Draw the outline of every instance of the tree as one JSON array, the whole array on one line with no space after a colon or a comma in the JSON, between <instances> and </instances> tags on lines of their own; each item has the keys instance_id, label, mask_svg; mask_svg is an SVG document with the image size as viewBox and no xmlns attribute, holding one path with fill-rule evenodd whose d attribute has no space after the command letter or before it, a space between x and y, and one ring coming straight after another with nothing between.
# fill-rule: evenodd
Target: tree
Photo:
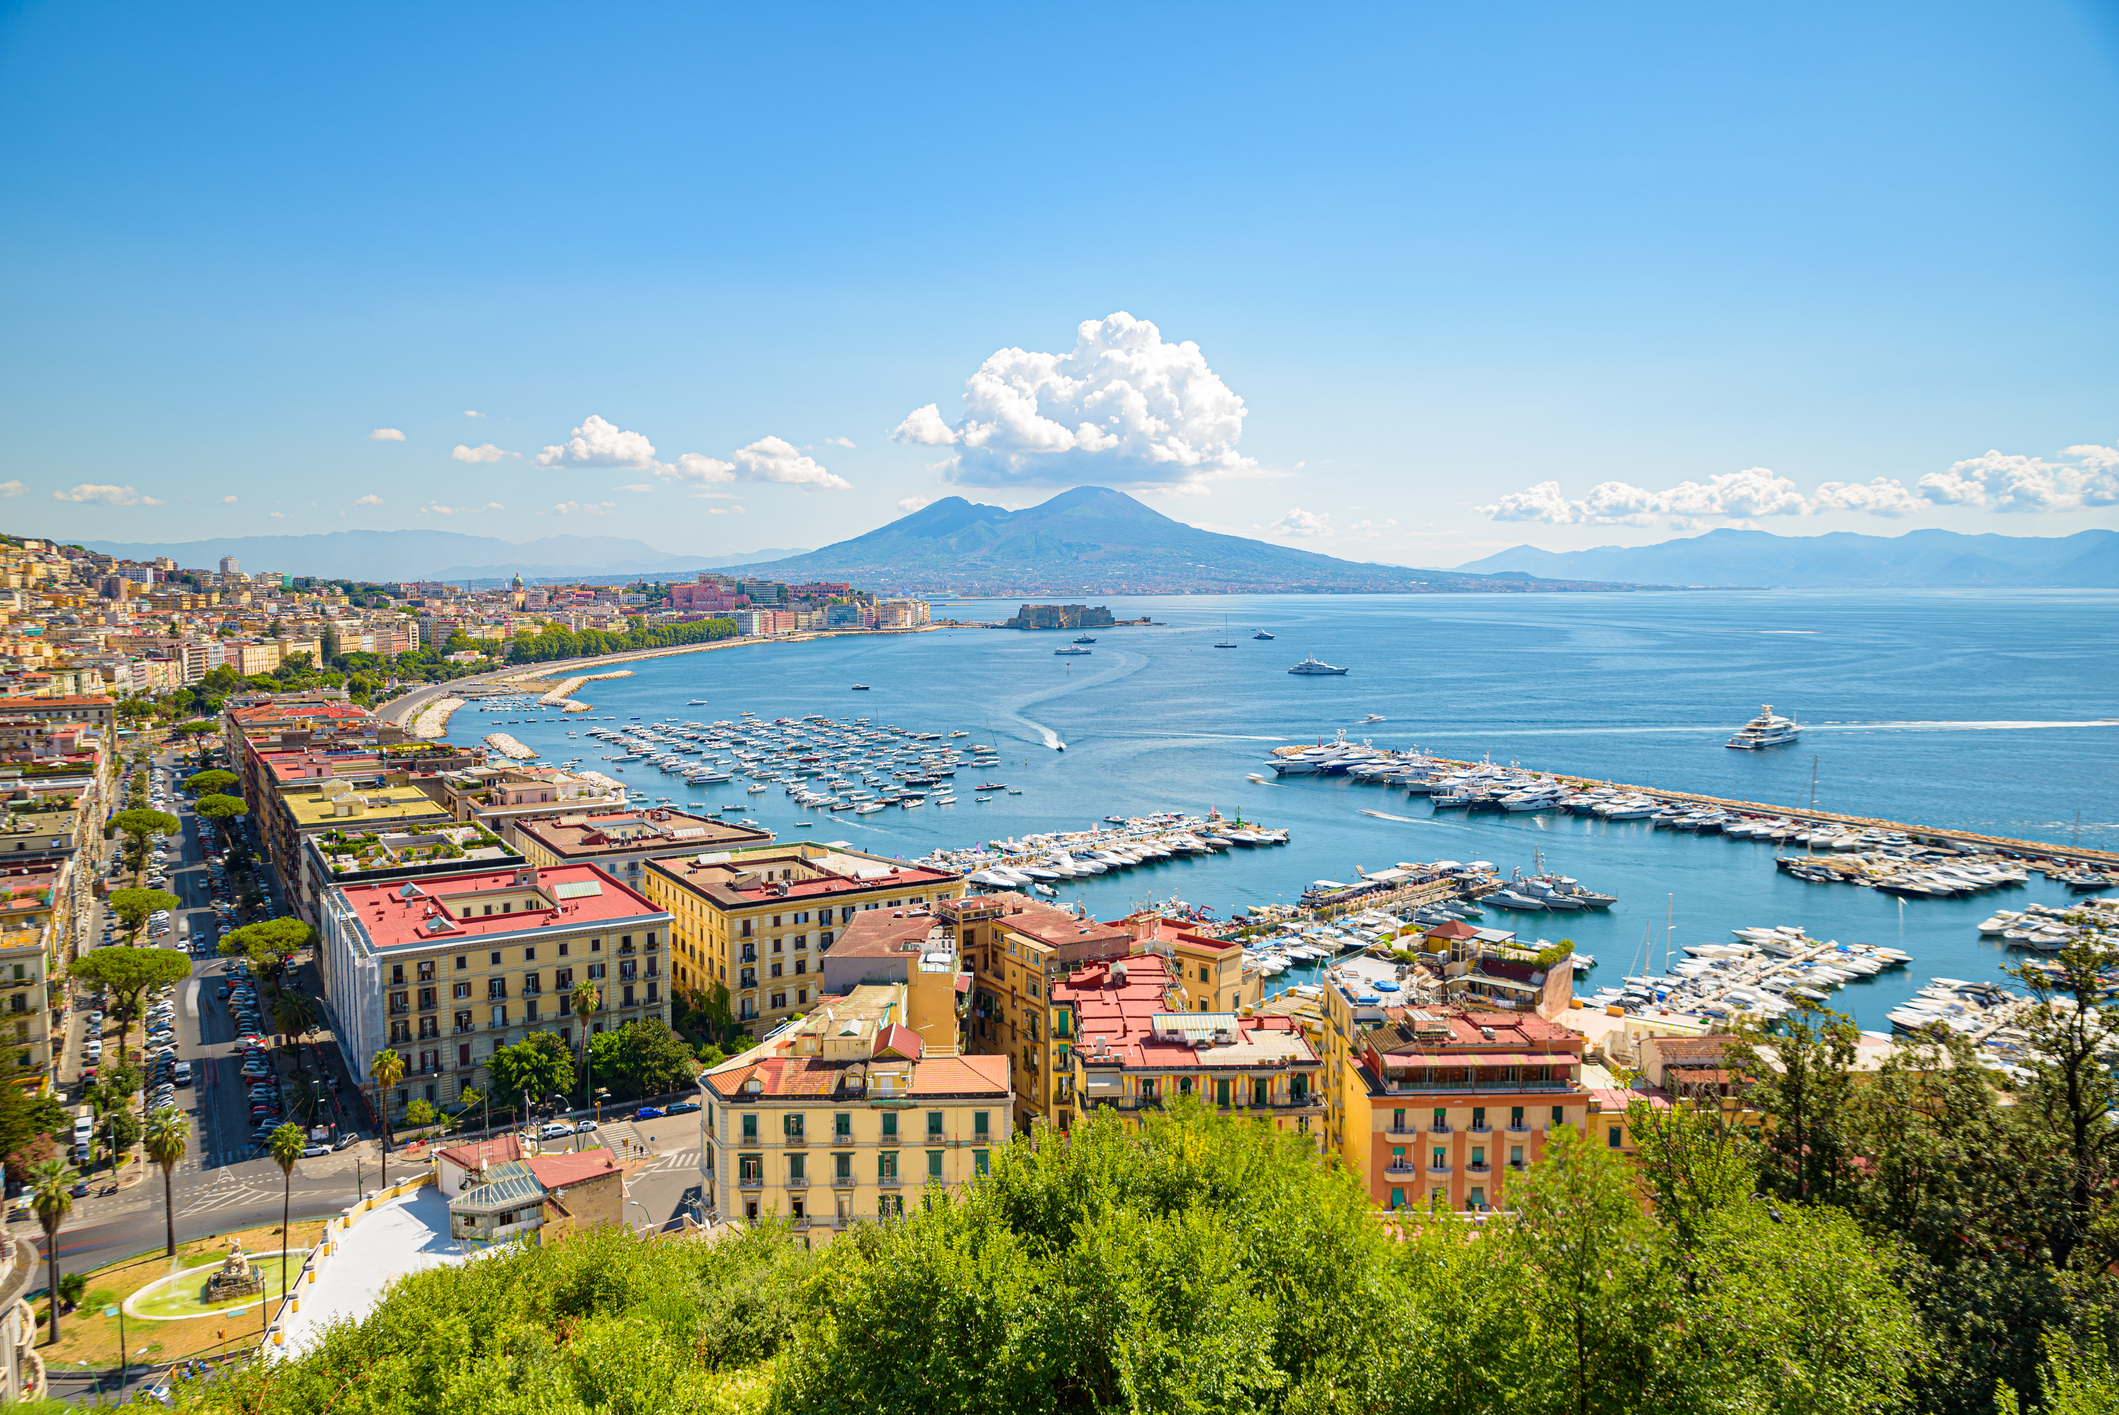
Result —
<instances>
[{"instance_id":1,"label":"tree","mask_svg":"<svg viewBox=\"0 0 2119 1415\"><path fill-rule=\"evenodd\" d=\"M386 1048L375 1052L368 1072L379 1088L378 1107L383 1134L383 1152L387 1154L390 1147L389 1092L404 1075L405 1065L403 1056L394 1050Z\"/></svg>"},{"instance_id":2,"label":"tree","mask_svg":"<svg viewBox=\"0 0 2119 1415\"><path fill-rule=\"evenodd\" d=\"M239 779L235 773L219 769L212 769L196 773L186 780L186 788L198 797L223 793L239 783Z\"/></svg>"},{"instance_id":3,"label":"tree","mask_svg":"<svg viewBox=\"0 0 2119 1415\"><path fill-rule=\"evenodd\" d=\"M276 998L273 1005L273 1017L275 1025L287 1038L290 1046L315 1027L319 1012L315 1001L308 994L284 989Z\"/></svg>"},{"instance_id":4,"label":"tree","mask_svg":"<svg viewBox=\"0 0 2119 1415\"><path fill-rule=\"evenodd\" d=\"M59 1309L60 1293L57 1235L72 1206L70 1190L75 1174L62 1159L54 1158L37 1166L30 1176L32 1188L31 1206L45 1234L50 1312L49 1340L56 1344L60 1335Z\"/></svg>"},{"instance_id":5,"label":"tree","mask_svg":"<svg viewBox=\"0 0 2119 1415\"><path fill-rule=\"evenodd\" d=\"M315 942L316 932L312 926L295 917L289 916L241 926L223 935L217 948L221 956L244 956L265 976L276 976L288 960Z\"/></svg>"},{"instance_id":6,"label":"tree","mask_svg":"<svg viewBox=\"0 0 2119 1415\"><path fill-rule=\"evenodd\" d=\"M689 1047L659 1019L650 1019L595 1035L590 1043L594 1072L623 1099L659 1095L678 1090L690 1084L700 1068Z\"/></svg>"},{"instance_id":7,"label":"tree","mask_svg":"<svg viewBox=\"0 0 2119 1415\"><path fill-rule=\"evenodd\" d=\"M168 836L181 828L178 819L166 813L136 806L121 813L111 819L111 826L127 837L128 867L137 872L144 863L150 837L157 834ZM144 798L144 778L135 778L141 794Z\"/></svg>"},{"instance_id":8,"label":"tree","mask_svg":"<svg viewBox=\"0 0 2119 1415\"><path fill-rule=\"evenodd\" d=\"M281 1228L283 1251L281 1261L283 1305L287 1296L291 1261L292 1239L289 1225L291 1214L291 1172L307 1144L306 1134L300 1125L288 1121L272 1131L268 1141L268 1153L283 1172L283 1220Z\"/></svg>"},{"instance_id":9,"label":"tree","mask_svg":"<svg viewBox=\"0 0 2119 1415\"><path fill-rule=\"evenodd\" d=\"M56 1153L56 1147L49 1137L62 1131L69 1123L66 1107L55 1093L30 1095L17 1085L0 1083L0 1154L5 1156L5 1178L10 1183L26 1183L31 1167Z\"/></svg>"},{"instance_id":10,"label":"tree","mask_svg":"<svg viewBox=\"0 0 2119 1415\"><path fill-rule=\"evenodd\" d=\"M145 1132L145 1148L147 1156L162 1169L165 1180L165 1217L167 1256L173 1260L175 1255L173 1196L173 1170L186 1153L188 1128L180 1111L174 1106L158 1107L149 1117Z\"/></svg>"},{"instance_id":11,"label":"tree","mask_svg":"<svg viewBox=\"0 0 2119 1415\"><path fill-rule=\"evenodd\" d=\"M119 1160L141 1139L143 1132L142 1121L130 1110L129 1101L110 1109L105 1115L102 1126L113 1169L117 1168Z\"/></svg>"},{"instance_id":12,"label":"tree","mask_svg":"<svg viewBox=\"0 0 2119 1415\"><path fill-rule=\"evenodd\" d=\"M140 933L156 911L173 910L181 905L181 900L174 894L164 890L140 888L124 888L111 891L106 902L108 910L127 927L127 944L136 944Z\"/></svg>"},{"instance_id":13,"label":"tree","mask_svg":"<svg viewBox=\"0 0 2119 1415\"><path fill-rule=\"evenodd\" d=\"M593 982L583 980L575 984L570 993L572 1011L581 1023L581 1046L580 1053L584 1106L592 1100L589 1084L589 1065L591 1030L590 1016L601 1008L602 1002L601 992Z\"/></svg>"},{"instance_id":14,"label":"tree","mask_svg":"<svg viewBox=\"0 0 2119 1415\"><path fill-rule=\"evenodd\" d=\"M184 953L167 949L114 946L96 949L77 960L72 967L73 976L108 991L117 1006L113 1009L120 1022L119 1052L123 1054L132 1021L137 1014L141 996L152 988L177 983L191 974L191 961Z\"/></svg>"},{"instance_id":15,"label":"tree","mask_svg":"<svg viewBox=\"0 0 2119 1415\"><path fill-rule=\"evenodd\" d=\"M201 817L218 823L247 813L248 807L239 797L223 794L213 794L200 797L194 804L194 812Z\"/></svg>"},{"instance_id":16,"label":"tree","mask_svg":"<svg viewBox=\"0 0 2119 1415\"><path fill-rule=\"evenodd\" d=\"M533 1033L520 1043L495 1050L488 1067L492 1093L510 1106L536 1102L553 1093L565 1093L572 1081L574 1069L571 1055L555 1033L541 1031Z\"/></svg>"},{"instance_id":17,"label":"tree","mask_svg":"<svg viewBox=\"0 0 2119 1415\"><path fill-rule=\"evenodd\" d=\"M423 1129L436 1123L438 1116L434 1106L423 1098L414 1098L406 1107L405 1122L409 1128Z\"/></svg>"},{"instance_id":18,"label":"tree","mask_svg":"<svg viewBox=\"0 0 2119 1415\"><path fill-rule=\"evenodd\" d=\"M1725 1053L1726 1066L1743 1078L1744 1093L1752 1108L1777 1116L1778 1123L1768 1129L1762 1153L1761 1182L1802 1201L1837 1201L1852 1158L1846 1131L1858 1031L1850 1017L1807 1003L1780 1019L1774 1033L1748 1023Z\"/></svg>"},{"instance_id":19,"label":"tree","mask_svg":"<svg viewBox=\"0 0 2119 1415\"><path fill-rule=\"evenodd\" d=\"M2083 1270L2098 1272L2119 1259L2119 1233L2099 1220L2119 1179L2119 1125L2112 1119L2119 1102L2119 1080L2111 1061L2119 1051L2119 1007L2112 1002L2107 975L2119 965L2119 950L2085 910L2071 917L2084 932L2054 957L2004 970L2028 989L2034 1001L2024 1024L2030 1035L2023 1052L2031 1077L2019 1090L2019 1101L2050 1141L2051 1219L2046 1226L2046 1242L2056 1268L2078 1267L2076 1249L2090 1245Z\"/></svg>"}]
</instances>

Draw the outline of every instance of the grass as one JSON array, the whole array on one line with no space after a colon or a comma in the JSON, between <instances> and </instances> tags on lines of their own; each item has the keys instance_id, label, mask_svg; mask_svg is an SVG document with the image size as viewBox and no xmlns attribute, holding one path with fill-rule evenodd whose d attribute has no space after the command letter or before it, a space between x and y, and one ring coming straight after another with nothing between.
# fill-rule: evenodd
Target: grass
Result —
<instances>
[{"instance_id":1,"label":"grass","mask_svg":"<svg viewBox=\"0 0 2119 1415\"><path fill-rule=\"evenodd\" d=\"M170 1260L161 1250L90 1272L86 1296L74 1312L61 1314L61 1340L55 1345L41 1338L38 1349L52 1372L81 1368L111 1369L119 1365L118 1317L102 1315L141 1288L171 1274ZM210 1313L191 1320L155 1321L126 1316L123 1329L135 1363L172 1361L235 1347L257 1340L261 1326L260 1314L254 1305L248 1311ZM231 1240L239 1242L247 1253L286 1247L304 1253L322 1237L324 1220L292 1224L292 1243L283 1243L277 1224L178 1245L178 1265L186 1269L220 1264ZM276 1311L278 1288L276 1279L269 1290Z\"/></svg>"}]
</instances>

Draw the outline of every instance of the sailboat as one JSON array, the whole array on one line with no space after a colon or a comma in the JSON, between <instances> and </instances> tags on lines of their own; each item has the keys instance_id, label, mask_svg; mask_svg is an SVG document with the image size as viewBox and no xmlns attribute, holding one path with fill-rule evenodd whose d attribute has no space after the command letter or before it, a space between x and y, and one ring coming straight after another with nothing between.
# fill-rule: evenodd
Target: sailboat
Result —
<instances>
[{"instance_id":1,"label":"sailboat","mask_svg":"<svg viewBox=\"0 0 2119 1415\"><path fill-rule=\"evenodd\" d=\"M1221 641L1216 642L1213 646L1219 649L1233 649L1240 646L1228 637L1228 623L1227 616L1225 616L1224 636Z\"/></svg>"}]
</instances>

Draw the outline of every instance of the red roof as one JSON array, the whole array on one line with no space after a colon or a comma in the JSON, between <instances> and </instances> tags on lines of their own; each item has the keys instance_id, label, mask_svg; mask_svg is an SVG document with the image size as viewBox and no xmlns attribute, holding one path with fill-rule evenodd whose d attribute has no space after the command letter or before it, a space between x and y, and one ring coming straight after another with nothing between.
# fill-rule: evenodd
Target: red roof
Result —
<instances>
[{"instance_id":1,"label":"red roof","mask_svg":"<svg viewBox=\"0 0 2119 1415\"><path fill-rule=\"evenodd\" d=\"M1427 931L1426 937L1450 940L1462 940L1478 937L1478 930L1461 920L1453 919Z\"/></svg>"},{"instance_id":2,"label":"red roof","mask_svg":"<svg viewBox=\"0 0 2119 1415\"><path fill-rule=\"evenodd\" d=\"M1003 1097L1010 1091L1009 1057L996 1055L975 1055L926 1060L918 1064L908 1094L915 1097L986 1093Z\"/></svg>"},{"instance_id":3,"label":"red roof","mask_svg":"<svg viewBox=\"0 0 2119 1415\"><path fill-rule=\"evenodd\" d=\"M448 908L448 901L458 896L516 889L527 867L512 867L465 875L343 887L338 891L358 918L376 949L440 945L531 931L576 926L640 924L666 921L670 917L645 897L592 865L580 864L530 871L551 907L461 917L461 908Z\"/></svg>"},{"instance_id":4,"label":"red roof","mask_svg":"<svg viewBox=\"0 0 2119 1415\"><path fill-rule=\"evenodd\" d=\"M524 1163L548 1190L588 1181L618 1171L612 1152L606 1147L579 1152L557 1152L529 1158Z\"/></svg>"},{"instance_id":5,"label":"red roof","mask_svg":"<svg viewBox=\"0 0 2119 1415\"><path fill-rule=\"evenodd\" d=\"M919 1059L923 1050L923 1043L917 1032L901 1024L893 1023L878 1032L871 1055L880 1056L890 1052L909 1059Z\"/></svg>"},{"instance_id":6,"label":"red roof","mask_svg":"<svg viewBox=\"0 0 2119 1415\"><path fill-rule=\"evenodd\" d=\"M488 1164L517 1160L523 1158L523 1147L517 1135L508 1134L469 1144L453 1147L440 1152L438 1158L464 1169L476 1171Z\"/></svg>"}]
</instances>

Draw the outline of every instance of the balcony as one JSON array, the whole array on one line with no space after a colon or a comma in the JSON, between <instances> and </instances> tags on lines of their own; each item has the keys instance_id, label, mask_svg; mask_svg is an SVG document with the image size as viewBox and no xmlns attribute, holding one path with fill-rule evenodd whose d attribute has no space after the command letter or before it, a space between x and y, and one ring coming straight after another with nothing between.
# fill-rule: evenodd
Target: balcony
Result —
<instances>
[{"instance_id":1,"label":"balcony","mask_svg":"<svg viewBox=\"0 0 2119 1415\"><path fill-rule=\"evenodd\" d=\"M843 1175L834 1175L830 1183L833 1188L854 1188L857 1184L856 1178L849 1174Z\"/></svg>"},{"instance_id":2,"label":"balcony","mask_svg":"<svg viewBox=\"0 0 2119 1415\"><path fill-rule=\"evenodd\" d=\"M452 1035L463 1035L472 1033L478 1030L475 1024L470 1024L466 1025L458 1025L452 1028Z\"/></svg>"},{"instance_id":3,"label":"balcony","mask_svg":"<svg viewBox=\"0 0 2119 1415\"><path fill-rule=\"evenodd\" d=\"M1530 1127L1524 1122L1511 1121L1506 1128L1510 1134L1527 1134Z\"/></svg>"},{"instance_id":4,"label":"balcony","mask_svg":"<svg viewBox=\"0 0 2119 1415\"><path fill-rule=\"evenodd\" d=\"M1431 1159L1427 1168L1428 1173L1436 1175L1446 1175L1452 1172L1453 1166L1448 1159L1437 1162Z\"/></svg>"},{"instance_id":5,"label":"balcony","mask_svg":"<svg viewBox=\"0 0 2119 1415\"><path fill-rule=\"evenodd\" d=\"M388 1015L394 1017L410 1016L411 1010L410 1005L393 1005L388 1008Z\"/></svg>"},{"instance_id":6,"label":"balcony","mask_svg":"<svg viewBox=\"0 0 2119 1415\"><path fill-rule=\"evenodd\" d=\"M1475 1122L1468 1127L1470 1133L1477 1134L1486 1134L1491 1133L1491 1128L1488 1124Z\"/></svg>"},{"instance_id":7,"label":"balcony","mask_svg":"<svg viewBox=\"0 0 2119 1415\"><path fill-rule=\"evenodd\" d=\"M1384 1172L1389 1176L1395 1178L1405 1178L1415 1176L1420 1172L1419 1166L1411 1161L1402 1161L1389 1164Z\"/></svg>"},{"instance_id":8,"label":"balcony","mask_svg":"<svg viewBox=\"0 0 2119 1415\"><path fill-rule=\"evenodd\" d=\"M782 1145L789 1147L799 1147L806 1148L808 1141L805 1135L798 1134L782 1135Z\"/></svg>"},{"instance_id":9,"label":"balcony","mask_svg":"<svg viewBox=\"0 0 2119 1415\"><path fill-rule=\"evenodd\" d=\"M878 1176L877 1185L887 1188L897 1188L900 1183L900 1177L895 1174Z\"/></svg>"},{"instance_id":10,"label":"balcony","mask_svg":"<svg viewBox=\"0 0 2119 1415\"><path fill-rule=\"evenodd\" d=\"M1482 1161L1477 1161L1466 1164L1467 1173L1482 1174L1490 1173L1491 1167L1489 1163Z\"/></svg>"},{"instance_id":11,"label":"balcony","mask_svg":"<svg viewBox=\"0 0 2119 1415\"><path fill-rule=\"evenodd\" d=\"M737 1180L737 1186L741 1189L763 1189L763 1177L742 1177Z\"/></svg>"},{"instance_id":12,"label":"balcony","mask_svg":"<svg viewBox=\"0 0 2119 1415\"><path fill-rule=\"evenodd\" d=\"M1428 1133L1439 1135L1448 1135L1453 1133L1452 1127L1445 1122L1438 1122L1429 1127Z\"/></svg>"}]
</instances>

